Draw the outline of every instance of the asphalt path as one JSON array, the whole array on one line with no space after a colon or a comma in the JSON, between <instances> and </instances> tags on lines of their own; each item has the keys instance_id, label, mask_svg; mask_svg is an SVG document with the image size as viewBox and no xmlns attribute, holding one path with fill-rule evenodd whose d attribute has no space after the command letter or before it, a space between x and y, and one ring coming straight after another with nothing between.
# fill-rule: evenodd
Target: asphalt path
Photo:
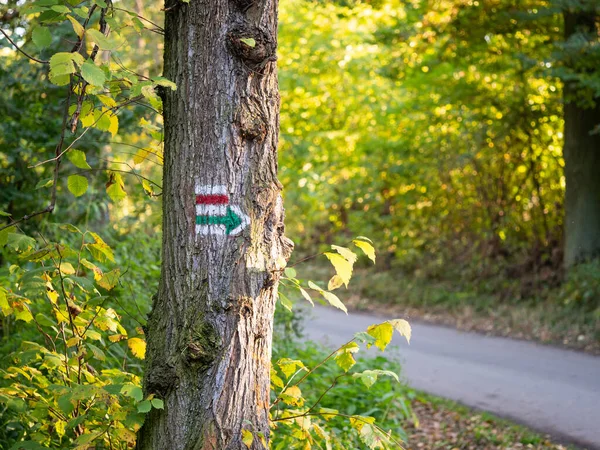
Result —
<instances>
[{"instance_id":1,"label":"asphalt path","mask_svg":"<svg viewBox=\"0 0 600 450\"><path fill-rule=\"evenodd\" d=\"M522 341L457 331L451 328L412 322L412 338L409 345L397 332L386 353L403 363L403 378L414 388L508 418L554 437L590 450L600 450L600 358L580 353ZM363 331L370 325L393 318L352 312L347 315L338 310L316 306L313 311L307 311L304 328L307 338L332 346L338 346L348 341L356 332Z\"/></svg>"}]
</instances>

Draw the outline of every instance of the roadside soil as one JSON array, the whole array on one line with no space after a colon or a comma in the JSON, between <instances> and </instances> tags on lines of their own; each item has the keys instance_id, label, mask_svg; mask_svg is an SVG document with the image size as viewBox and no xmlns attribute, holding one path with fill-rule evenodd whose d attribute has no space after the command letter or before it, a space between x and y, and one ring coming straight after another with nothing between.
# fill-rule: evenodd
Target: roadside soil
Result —
<instances>
[{"instance_id":1,"label":"roadside soil","mask_svg":"<svg viewBox=\"0 0 600 450\"><path fill-rule=\"evenodd\" d=\"M412 402L412 408L419 420L418 425L413 424L405 428L410 440L406 450L519 450L524 449L547 450L566 450L575 448L553 442L550 437L537 434L525 428L495 417L486 413L477 412L452 402L435 398L424 394Z\"/></svg>"}]
</instances>

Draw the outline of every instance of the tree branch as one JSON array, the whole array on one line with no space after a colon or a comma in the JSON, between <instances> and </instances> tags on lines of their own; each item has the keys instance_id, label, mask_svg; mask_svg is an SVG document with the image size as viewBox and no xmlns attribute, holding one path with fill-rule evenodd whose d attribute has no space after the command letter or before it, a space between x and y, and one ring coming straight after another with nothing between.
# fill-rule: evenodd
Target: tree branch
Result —
<instances>
[{"instance_id":1,"label":"tree branch","mask_svg":"<svg viewBox=\"0 0 600 450\"><path fill-rule=\"evenodd\" d=\"M29 59L42 64L49 64L49 61L43 60L41 60L30 55L20 48L3 29L0 28L0 31L6 38L14 47L17 51L21 53Z\"/></svg>"}]
</instances>

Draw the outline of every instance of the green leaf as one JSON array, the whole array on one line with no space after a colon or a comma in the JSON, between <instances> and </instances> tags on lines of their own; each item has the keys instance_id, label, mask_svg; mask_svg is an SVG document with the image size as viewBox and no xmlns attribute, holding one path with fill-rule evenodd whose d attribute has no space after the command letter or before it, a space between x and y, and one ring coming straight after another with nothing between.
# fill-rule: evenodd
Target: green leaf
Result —
<instances>
[{"instance_id":1,"label":"green leaf","mask_svg":"<svg viewBox=\"0 0 600 450\"><path fill-rule=\"evenodd\" d=\"M12 226L1 230L0 231L0 247L2 247L7 244L9 234L14 232L17 229L13 226Z\"/></svg>"},{"instance_id":2,"label":"green leaf","mask_svg":"<svg viewBox=\"0 0 600 450\"><path fill-rule=\"evenodd\" d=\"M55 325L54 321L50 320L50 315L38 313L35 317L37 323L41 325L42 326L51 327Z\"/></svg>"},{"instance_id":3,"label":"green leaf","mask_svg":"<svg viewBox=\"0 0 600 450\"><path fill-rule=\"evenodd\" d=\"M0 216L9 217L11 216L11 214L4 211L0 211Z\"/></svg>"},{"instance_id":4,"label":"green leaf","mask_svg":"<svg viewBox=\"0 0 600 450\"><path fill-rule=\"evenodd\" d=\"M91 350L94 357L96 359L100 361L104 361L106 358L104 353L101 349L94 345L90 343L87 343L86 346Z\"/></svg>"},{"instance_id":5,"label":"green leaf","mask_svg":"<svg viewBox=\"0 0 600 450\"><path fill-rule=\"evenodd\" d=\"M410 324L406 320L402 319L396 319L388 321L393 327L400 335L405 337L408 343L410 342L412 331Z\"/></svg>"},{"instance_id":6,"label":"green leaf","mask_svg":"<svg viewBox=\"0 0 600 450\"><path fill-rule=\"evenodd\" d=\"M132 398L138 402L141 402L143 399L143 392L141 388L132 384L125 384L121 389L120 393L128 397Z\"/></svg>"},{"instance_id":7,"label":"green leaf","mask_svg":"<svg viewBox=\"0 0 600 450\"><path fill-rule=\"evenodd\" d=\"M352 374L354 379L358 379L369 389L377 380L379 376L387 376L393 378L399 383L399 379L397 374L393 372L386 370L365 370L364 372Z\"/></svg>"},{"instance_id":8,"label":"green leaf","mask_svg":"<svg viewBox=\"0 0 600 450\"><path fill-rule=\"evenodd\" d=\"M48 179L43 179L39 181L38 182L34 188L35 190L52 186L54 181L53 178L46 178Z\"/></svg>"},{"instance_id":9,"label":"green leaf","mask_svg":"<svg viewBox=\"0 0 600 450\"><path fill-rule=\"evenodd\" d=\"M30 250L34 248L36 244L35 239L25 235L18 233L9 232L7 238L7 245L16 251L21 252L25 252Z\"/></svg>"},{"instance_id":10,"label":"green leaf","mask_svg":"<svg viewBox=\"0 0 600 450\"><path fill-rule=\"evenodd\" d=\"M388 321L383 323L369 326L367 330L368 334L375 338L375 344L380 350L384 351L391 341L392 340L394 328ZM371 347L368 343L366 347Z\"/></svg>"},{"instance_id":11,"label":"green leaf","mask_svg":"<svg viewBox=\"0 0 600 450\"><path fill-rule=\"evenodd\" d=\"M151 401L153 407L156 409L164 409L164 404L163 400L155 398Z\"/></svg>"},{"instance_id":12,"label":"green leaf","mask_svg":"<svg viewBox=\"0 0 600 450\"><path fill-rule=\"evenodd\" d=\"M347 287L352 275L353 266L348 260L339 254L336 253L326 252L325 255L327 257L346 286Z\"/></svg>"},{"instance_id":13,"label":"green leaf","mask_svg":"<svg viewBox=\"0 0 600 450\"><path fill-rule=\"evenodd\" d=\"M376 340L375 338L366 332L362 331L364 332L359 332L354 335L354 338L359 341L363 343L366 343L369 347L374 344L375 344Z\"/></svg>"},{"instance_id":14,"label":"green leaf","mask_svg":"<svg viewBox=\"0 0 600 450\"><path fill-rule=\"evenodd\" d=\"M354 245L356 246L363 251L366 256L374 263L376 262L376 258L375 251L374 247L368 242L361 240L356 239L354 240L353 241Z\"/></svg>"},{"instance_id":15,"label":"green leaf","mask_svg":"<svg viewBox=\"0 0 600 450\"><path fill-rule=\"evenodd\" d=\"M68 415L72 414L71 413L74 409L74 405L72 401L71 395L70 391L68 394L62 395L58 398L57 403L60 409L64 414Z\"/></svg>"},{"instance_id":16,"label":"green leaf","mask_svg":"<svg viewBox=\"0 0 600 450\"><path fill-rule=\"evenodd\" d=\"M285 268L284 270L285 276L287 276L289 278L296 278L297 275L296 270L290 267L291 268Z\"/></svg>"},{"instance_id":17,"label":"green leaf","mask_svg":"<svg viewBox=\"0 0 600 450\"><path fill-rule=\"evenodd\" d=\"M146 413L150 411L152 407L152 403L148 400L145 400L139 403L137 408L139 413Z\"/></svg>"},{"instance_id":18,"label":"green leaf","mask_svg":"<svg viewBox=\"0 0 600 450\"><path fill-rule=\"evenodd\" d=\"M70 150L67 154L69 161L78 168L85 169L91 169L91 166L87 163L86 156L84 152L79 150Z\"/></svg>"},{"instance_id":19,"label":"green leaf","mask_svg":"<svg viewBox=\"0 0 600 450\"><path fill-rule=\"evenodd\" d=\"M86 177L78 175L72 175L68 177L67 184L69 190L74 196L79 197L83 195L87 191L88 187L88 181Z\"/></svg>"},{"instance_id":20,"label":"green leaf","mask_svg":"<svg viewBox=\"0 0 600 450\"><path fill-rule=\"evenodd\" d=\"M256 43L255 39L251 38L240 38L240 41L252 48L256 47Z\"/></svg>"},{"instance_id":21,"label":"green leaf","mask_svg":"<svg viewBox=\"0 0 600 450\"><path fill-rule=\"evenodd\" d=\"M108 38L98 30L94 29L87 29L86 32L86 37L91 41L98 45L101 50L114 50L117 48L118 44L114 41Z\"/></svg>"},{"instance_id":22,"label":"green leaf","mask_svg":"<svg viewBox=\"0 0 600 450\"><path fill-rule=\"evenodd\" d=\"M38 49L42 49L49 46L52 41L52 36L48 28L39 26L35 28L32 33L32 39L34 43Z\"/></svg>"},{"instance_id":23,"label":"green leaf","mask_svg":"<svg viewBox=\"0 0 600 450\"><path fill-rule=\"evenodd\" d=\"M72 74L76 72L76 69L74 63L74 54L66 52L55 53L49 60L51 74L58 75Z\"/></svg>"},{"instance_id":24,"label":"green leaf","mask_svg":"<svg viewBox=\"0 0 600 450\"><path fill-rule=\"evenodd\" d=\"M293 305L293 304L287 296L281 292L279 292L278 295L279 300L283 307L284 306L288 311L292 311Z\"/></svg>"},{"instance_id":25,"label":"green leaf","mask_svg":"<svg viewBox=\"0 0 600 450\"><path fill-rule=\"evenodd\" d=\"M71 10L67 7L63 5L55 5L51 7L52 10L62 14L63 13L69 13L70 11Z\"/></svg>"},{"instance_id":26,"label":"green leaf","mask_svg":"<svg viewBox=\"0 0 600 450\"><path fill-rule=\"evenodd\" d=\"M106 80L104 72L100 67L96 66L92 60L88 59L81 67L81 74L85 81L92 85L97 86L103 86Z\"/></svg>"}]
</instances>

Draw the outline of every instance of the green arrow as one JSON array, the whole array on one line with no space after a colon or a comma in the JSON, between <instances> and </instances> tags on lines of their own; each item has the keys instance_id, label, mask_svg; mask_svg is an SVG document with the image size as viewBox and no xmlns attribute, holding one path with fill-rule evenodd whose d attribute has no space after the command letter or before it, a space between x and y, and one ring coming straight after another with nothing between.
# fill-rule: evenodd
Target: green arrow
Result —
<instances>
[{"instance_id":1,"label":"green arrow","mask_svg":"<svg viewBox=\"0 0 600 450\"><path fill-rule=\"evenodd\" d=\"M242 224L242 219L229 207L227 207L227 211L225 215L196 215L196 225L226 225L226 234L228 235L237 227Z\"/></svg>"}]
</instances>

